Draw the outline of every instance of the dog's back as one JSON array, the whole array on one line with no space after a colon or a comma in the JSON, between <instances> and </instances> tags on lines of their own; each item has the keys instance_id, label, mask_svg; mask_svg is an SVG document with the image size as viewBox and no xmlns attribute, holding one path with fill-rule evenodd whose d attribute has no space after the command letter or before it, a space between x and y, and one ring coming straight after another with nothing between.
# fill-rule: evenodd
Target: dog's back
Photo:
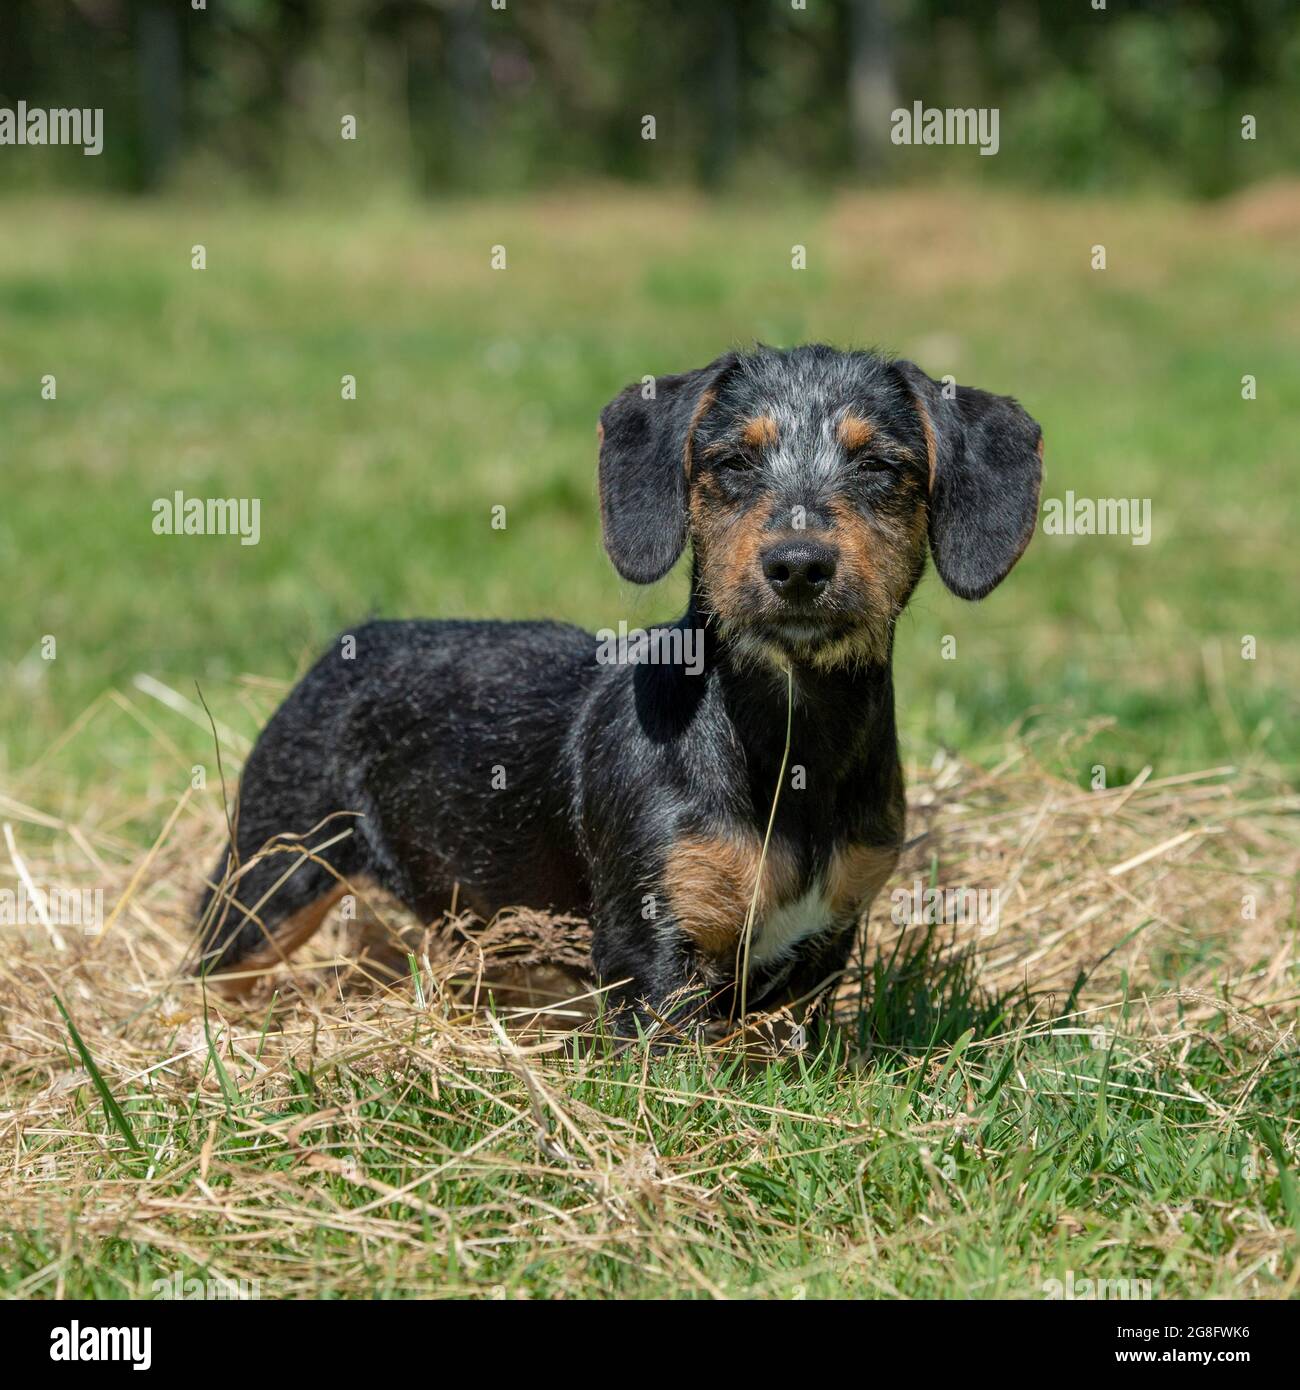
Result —
<instances>
[{"instance_id":1,"label":"dog's back","mask_svg":"<svg viewBox=\"0 0 1300 1390\"><path fill-rule=\"evenodd\" d=\"M456 902L486 918L507 904L584 912L588 888L570 828L566 742L585 688L598 676L593 636L559 622L449 622L375 622L339 636L266 725L243 771L233 838L199 904L199 925L205 967L220 968L281 957L313 931L348 879L369 877L428 921Z\"/></svg>"}]
</instances>

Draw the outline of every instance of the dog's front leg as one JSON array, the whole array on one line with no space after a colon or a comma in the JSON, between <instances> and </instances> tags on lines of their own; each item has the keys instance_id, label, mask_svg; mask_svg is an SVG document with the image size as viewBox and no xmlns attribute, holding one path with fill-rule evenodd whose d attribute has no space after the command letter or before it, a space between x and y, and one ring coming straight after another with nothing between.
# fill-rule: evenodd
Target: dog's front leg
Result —
<instances>
[{"instance_id":1,"label":"dog's front leg","mask_svg":"<svg viewBox=\"0 0 1300 1390\"><path fill-rule=\"evenodd\" d=\"M707 1024L727 1014L733 990L728 972L703 954L680 922L661 910L655 894L646 894L638 900L599 904L593 914L593 959L613 1031L620 1037L645 1036L665 1045L699 1038Z\"/></svg>"}]
</instances>

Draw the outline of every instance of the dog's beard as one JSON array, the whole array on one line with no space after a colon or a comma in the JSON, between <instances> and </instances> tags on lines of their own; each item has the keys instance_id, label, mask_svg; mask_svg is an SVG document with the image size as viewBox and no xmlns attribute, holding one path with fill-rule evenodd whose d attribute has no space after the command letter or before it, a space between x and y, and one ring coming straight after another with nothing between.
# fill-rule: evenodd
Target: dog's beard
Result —
<instances>
[{"instance_id":1,"label":"dog's beard","mask_svg":"<svg viewBox=\"0 0 1300 1390\"><path fill-rule=\"evenodd\" d=\"M776 667L783 670L792 665L826 672L850 668L864 668L883 665L888 661L894 619L859 620L850 624L829 622L816 615L738 619L715 611L716 627L738 665Z\"/></svg>"}]
</instances>

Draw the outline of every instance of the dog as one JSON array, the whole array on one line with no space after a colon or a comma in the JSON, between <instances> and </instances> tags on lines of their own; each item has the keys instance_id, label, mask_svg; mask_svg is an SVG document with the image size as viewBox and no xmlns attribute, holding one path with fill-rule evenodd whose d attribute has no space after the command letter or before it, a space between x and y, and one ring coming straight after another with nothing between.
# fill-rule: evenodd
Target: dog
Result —
<instances>
[{"instance_id":1,"label":"dog","mask_svg":"<svg viewBox=\"0 0 1300 1390\"><path fill-rule=\"evenodd\" d=\"M904 839L905 794L897 743L891 663L895 625L931 557L944 584L963 599L980 599L1002 582L1036 528L1044 440L1039 426L1012 398L934 381L910 361L814 345L727 353L700 369L628 386L603 409L598 430L600 509L605 549L621 577L642 586L663 578L691 545L691 588L687 613L640 648L671 654L692 642L698 661L606 661L593 634L559 622L375 621L340 636L269 721L244 767L232 839L198 909L203 969L219 973L281 961L313 932L351 879L368 876L428 923L458 904L488 921L505 906L531 906L591 919L593 965L623 1033L691 1028L734 1016L737 1006L817 1005L844 971L857 925L894 868Z\"/></svg>"}]
</instances>

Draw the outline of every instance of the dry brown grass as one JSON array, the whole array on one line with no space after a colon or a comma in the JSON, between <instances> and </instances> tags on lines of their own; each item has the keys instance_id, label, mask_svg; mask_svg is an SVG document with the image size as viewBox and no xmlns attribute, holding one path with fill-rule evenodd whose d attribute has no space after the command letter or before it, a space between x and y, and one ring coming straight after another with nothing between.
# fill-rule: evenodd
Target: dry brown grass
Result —
<instances>
[{"instance_id":1,"label":"dry brown grass","mask_svg":"<svg viewBox=\"0 0 1300 1390\"><path fill-rule=\"evenodd\" d=\"M61 1293L102 1241L168 1259L260 1280L267 1291L366 1293L380 1249L398 1288L449 1291L490 1282L473 1228L494 1205L482 1193L504 1185L491 1242L535 1240L542 1262L599 1248L631 1249L686 1291L713 1292L689 1250L718 1237L732 1193L710 1157L717 1135L670 1156L631 1109L594 1103L597 1059L570 1056L563 1031L592 1013L583 923L519 913L480 929L463 920L424 927L378 896L362 893L360 921L332 919L290 967L272 969L241 1004L208 998L208 1029L239 1094L234 1104L211 1058L200 986L178 974L200 870L215 861L224 828L213 794L163 795L135 814L160 832L146 853L121 832L126 815L106 790L103 800L62 815L1 795L0 886L104 890L107 922L97 935L41 922L9 928L0 970L0 1149L8 1230L61 1233L62 1247L14 1290ZM1091 793L1047 775L1026 743L1010 744L1001 765L984 771L944 755L910 772L910 847L889 888L921 879L1005 892L999 929L943 932L928 960L936 975L961 956L982 996L1031 995L1020 1029L1112 1034L1125 991L1134 1053L1174 1060L1216 1019L1248 1049L1252 1067L1294 1066L1298 952L1295 922L1298 797L1266 776L1218 768ZM145 1096L174 1117L136 1167L126 1165L53 999L64 1001L115 1096ZM408 1087L448 1124L445 1134L375 1117L360 1101L369 1077L398 1113ZM865 935L869 960L904 954L922 928L893 925L887 888ZM800 1114L702 1085L743 1134ZM473 1175L476 1198L462 1211L424 1196L439 1174ZM911 1066L904 1039L874 1036L860 1066ZM1255 1084L1249 1075L1231 1096L1201 1096L1208 1116L1231 1117ZM392 1182L354 1156L368 1142L415 1180ZM843 1144L867 1145L878 1128L821 1115ZM569 1201L522 1195L520 1180L560 1178ZM838 1016L851 1025L863 1003L856 979L839 992ZM1276 1262L1289 1234L1254 1230L1251 1245ZM698 1095L657 1096L688 1114ZM942 1134L954 1123L939 1117L915 1132ZM456 1273L427 1274L438 1252ZM306 1073L320 1104L300 1102ZM332 1233L327 1258L312 1231Z\"/></svg>"}]
</instances>

